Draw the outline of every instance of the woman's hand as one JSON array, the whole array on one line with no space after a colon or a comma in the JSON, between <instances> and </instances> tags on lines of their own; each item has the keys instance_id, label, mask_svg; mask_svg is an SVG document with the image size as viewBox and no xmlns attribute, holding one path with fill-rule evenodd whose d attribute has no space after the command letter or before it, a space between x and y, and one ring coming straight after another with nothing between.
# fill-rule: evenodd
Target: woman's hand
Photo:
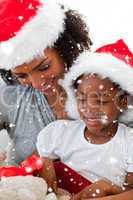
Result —
<instances>
[{"instance_id":1,"label":"woman's hand","mask_svg":"<svg viewBox=\"0 0 133 200\"><path fill-rule=\"evenodd\" d=\"M42 177L47 183L50 190L52 189L54 193L55 192L57 194L58 187L57 186L57 182L56 175L54 167L53 162L51 159L44 157L46 158L42 158L43 164L44 162L43 168L38 171L40 177Z\"/></svg>"}]
</instances>

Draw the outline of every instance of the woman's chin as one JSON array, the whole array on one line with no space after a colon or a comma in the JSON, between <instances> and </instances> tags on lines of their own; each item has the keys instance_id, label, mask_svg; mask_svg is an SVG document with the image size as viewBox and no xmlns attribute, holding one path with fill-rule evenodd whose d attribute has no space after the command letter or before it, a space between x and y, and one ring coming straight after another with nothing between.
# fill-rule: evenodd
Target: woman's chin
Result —
<instances>
[{"instance_id":1,"label":"woman's chin","mask_svg":"<svg viewBox=\"0 0 133 200\"><path fill-rule=\"evenodd\" d=\"M38 90L44 94L45 95L49 95L54 93L54 89L52 87L48 87L46 88L39 88Z\"/></svg>"}]
</instances>

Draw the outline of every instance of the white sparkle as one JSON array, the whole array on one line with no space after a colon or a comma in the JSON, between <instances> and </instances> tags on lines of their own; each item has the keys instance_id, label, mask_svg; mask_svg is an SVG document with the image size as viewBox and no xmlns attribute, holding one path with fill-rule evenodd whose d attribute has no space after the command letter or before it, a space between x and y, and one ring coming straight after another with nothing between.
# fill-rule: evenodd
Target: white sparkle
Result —
<instances>
[{"instance_id":1,"label":"white sparkle","mask_svg":"<svg viewBox=\"0 0 133 200\"><path fill-rule=\"evenodd\" d=\"M63 168L65 169L63 170L67 172L69 170L67 168Z\"/></svg>"},{"instance_id":2,"label":"white sparkle","mask_svg":"<svg viewBox=\"0 0 133 200\"><path fill-rule=\"evenodd\" d=\"M18 18L19 20L23 20L25 18L23 16L19 16Z\"/></svg>"},{"instance_id":3,"label":"white sparkle","mask_svg":"<svg viewBox=\"0 0 133 200\"><path fill-rule=\"evenodd\" d=\"M101 90L103 90L104 86L102 85L100 85L99 88Z\"/></svg>"},{"instance_id":4,"label":"white sparkle","mask_svg":"<svg viewBox=\"0 0 133 200\"><path fill-rule=\"evenodd\" d=\"M30 9L34 9L33 5L32 4L31 2L28 7Z\"/></svg>"},{"instance_id":5,"label":"white sparkle","mask_svg":"<svg viewBox=\"0 0 133 200\"><path fill-rule=\"evenodd\" d=\"M99 194L100 194L100 189L96 189L96 193Z\"/></svg>"},{"instance_id":6,"label":"white sparkle","mask_svg":"<svg viewBox=\"0 0 133 200\"><path fill-rule=\"evenodd\" d=\"M113 91L115 89L111 87L110 90Z\"/></svg>"},{"instance_id":7,"label":"white sparkle","mask_svg":"<svg viewBox=\"0 0 133 200\"><path fill-rule=\"evenodd\" d=\"M48 192L53 192L53 190L50 186L48 189Z\"/></svg>"},{"instance_id":8,"label":"white sparkle","mask_svg":"<svg viewBox=\"0 0 133 200\"><path fill-rule=\"evenodd\" d=\"M28 173L32 172L32 168L30 167L26 167L25 169L27 173Z\"/></svg>"},{"instance_id":9,"label":"white sparkle","mask_svg":"<svg viewBox=\"0 0 133 200\"><path fill-rule=\"evenodd\" d=\"M94 197L96 197L96 194L94 193L91 195Z\"/></svg>"},{"instance_id":10,"label":"white sparkle","mask_svg":"<svg viewBox=\"0 0 133 200\"><path fill-rule=\"evenodd\" d=\"M15 124L11 123L9 125L10 128L15 127Z\"/></svg>"},{"instance_id":11,"label":"white sparkle","mask_svg":"<svg viewBox=\"0 0 133 200\"><path fill-rule=\"evenodd\" d=\"M80 79L76 82L79 84L83 83L82 82L82 80Z\"/></svg>"},{"instance_id":12,"label":"white sparkle","mask_svg":"<svg viewBox=\"0 0 133 200\"><path fill-rule=\"evenodd\" d=\"M113 164L117 163L117 162L116 158L112 157L110 157L110 163Z\"/></svg>"},{"instance_id":13,"label":"white sparkle","mask_svg":"<svg viewBox=\"0 0 133 200\"><path fill-rule=\"evenodd\" d=\"M108 124L108 119L107 115L102 115L104 116L101 116L100 122L101 120L102 124Z\"/></svg>"}]
</instances>

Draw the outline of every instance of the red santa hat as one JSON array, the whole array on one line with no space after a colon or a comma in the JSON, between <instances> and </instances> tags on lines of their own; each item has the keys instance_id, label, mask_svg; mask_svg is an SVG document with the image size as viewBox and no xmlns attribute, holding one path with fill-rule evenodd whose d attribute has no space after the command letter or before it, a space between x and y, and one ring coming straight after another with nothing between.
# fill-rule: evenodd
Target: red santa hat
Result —
<instances>
[{"instance_id":1,"label":"red santa hat","mask_svg":"<svg viewBox=\"0 0 133 200\"><path fill-rule=\"evenodd\" d=\"M0 3L0 67L10 69L15 66L23 64L25 62L29 62L37 56L42 56L44 53L44 49L53 45L58 38L60 34L64 31L64 27L65 11L55 0L1 0Z\"/></svg>"},{"instance_id":2,"label":"red santa hat","mask_svg":"<svg viewBox=\"0 0 133 200\"><path fill-rule=\"evenodd\" d=\"M106 45L96 50L96 52L92 53L87 51L81 54L78 58L75 63L71 68L69 72L65 75L64 80L61 80L61 84L64 88L65 89L67 94L66 111L68 112L69 116L75 119L79 119L79 114L77 110L76 98L75 97L74 90L72 86L74 81L80 76L83 74L87 74L94 73L101 75L102 77L106 77L110 78L113 82L117 83L122 89L133 95L133 55L132 53L122 39L115 42L117 43ZM127 110L125 114L124 112L122 118L122 121L128 121L132 120L133 122L133 109L130 105L130 109Z\"/></svg>"}]
</instances>

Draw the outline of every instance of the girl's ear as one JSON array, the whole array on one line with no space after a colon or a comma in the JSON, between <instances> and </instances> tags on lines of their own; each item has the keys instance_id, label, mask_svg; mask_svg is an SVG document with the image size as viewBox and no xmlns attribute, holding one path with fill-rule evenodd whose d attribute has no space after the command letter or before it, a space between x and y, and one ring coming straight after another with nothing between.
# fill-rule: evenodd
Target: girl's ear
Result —
<instances>
[{"instance_id":1,"label":"girl's ear","mask_svg":"<svg viewBox=\"0 0 133 200\"><path fill-rule=\"evenodd\" d=\"M129 95L128 93L127 98L127 107L130 107L128 106L132 107L133 110L133 95Z\"/></svg>"},{"instance_id":2,"label":"girl's ear","mask_svg":"<svg viewBox=\"0 0 133 200\"><path fill-rule=\"evenodd\" d=\"M123 111L127 109L128 105L128 101L129 95L125 94L122 94L122 96L121 94L117 100L117 104L120 110L124 110Z\"/></svg>"}]
</instances>

